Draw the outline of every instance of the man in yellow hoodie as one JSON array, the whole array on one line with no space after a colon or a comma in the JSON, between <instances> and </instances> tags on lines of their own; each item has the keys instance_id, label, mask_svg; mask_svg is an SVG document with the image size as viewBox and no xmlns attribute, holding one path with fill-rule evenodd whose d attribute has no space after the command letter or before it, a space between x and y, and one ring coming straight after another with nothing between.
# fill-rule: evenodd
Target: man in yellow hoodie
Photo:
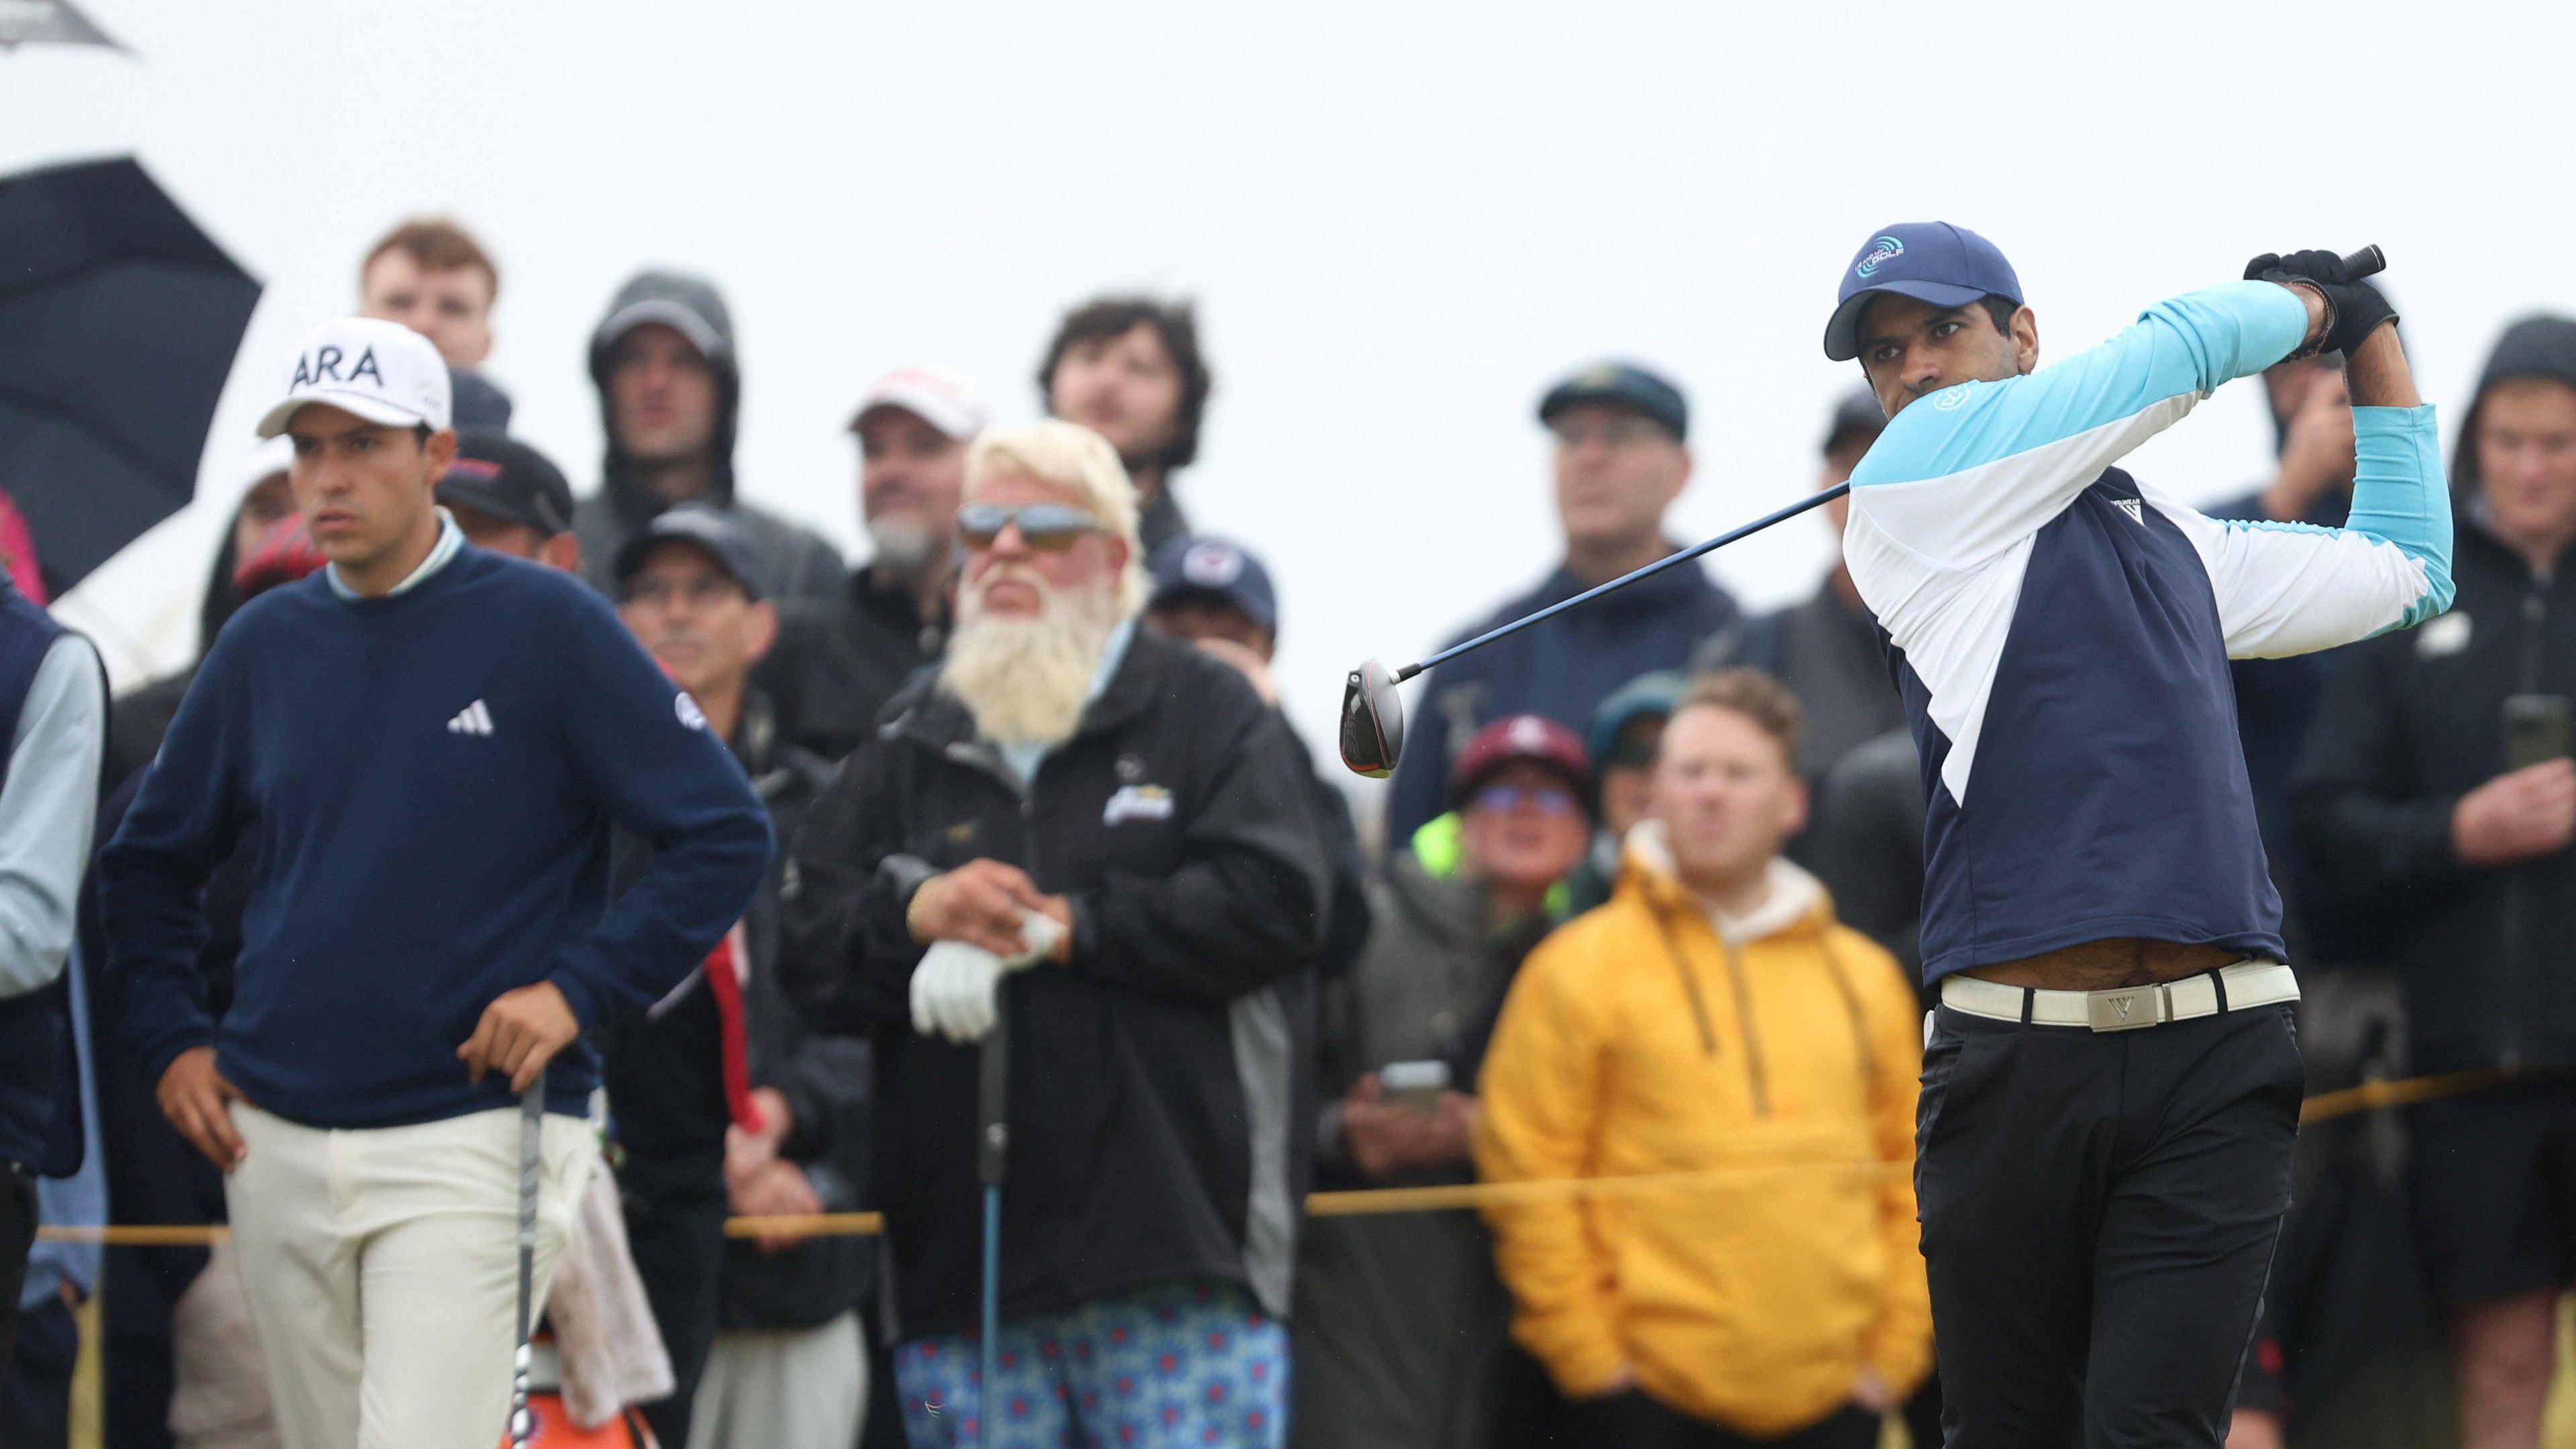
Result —
<instances>
[{"instance_id":1,"label":"man in yellow hoodie","mask_svg":"<svg viewBox=\"0 0 2576 1449\"><path fill-rule=\"evenodd\" d=\"M1490 1209L1501 1274L1515 1297L1514 1333L1573 1401L1574 1443L1624 1449L1717 1449L1756 1441L1796 1449L1870 1449L1884 1414L1924 1377L1931 1359L1930 1314L1911 1181L1921 1026L1915 997L1888 953L1836 922L1824 889L1778 850L1805 822L1797 702L1767 675L1730 669L1696 683L1667 723L1654 772L1651 816L1627 837L1626 868L1610 903L1564 926L1527 960L1510 993L1484 1066L1476 1154L1481 1176L1499 1182L1632 1177L1642 1181Z\"/></svg>"}]
</instances>

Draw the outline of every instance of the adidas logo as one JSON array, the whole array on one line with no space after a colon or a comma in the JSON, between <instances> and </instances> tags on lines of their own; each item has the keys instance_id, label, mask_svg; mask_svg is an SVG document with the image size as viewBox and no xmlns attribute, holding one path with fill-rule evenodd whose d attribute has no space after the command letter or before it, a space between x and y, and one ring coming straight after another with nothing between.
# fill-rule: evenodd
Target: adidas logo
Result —
<instances>
[{"instance_id":1,"label":"adidas logo","mask_svg":"<svg viewBox=\"0 0 2576 1449\"><path fill-rule=\"evenodd\" d=\"M494 726L486 705L478 698L447 723L446 729L452 733L488 736L494 734Z\"/></svg>"},{"instance_id":2,"label":"adidas logo","mask_svg":"<svg viewBox=\"0 0 2576 1449\"><path fill-rule=\"evenodd\" d=\"M2117 498L2110 500L2134 522L2144 526L2142 500L2135 498Z\"/></svg>"}]
</instances>

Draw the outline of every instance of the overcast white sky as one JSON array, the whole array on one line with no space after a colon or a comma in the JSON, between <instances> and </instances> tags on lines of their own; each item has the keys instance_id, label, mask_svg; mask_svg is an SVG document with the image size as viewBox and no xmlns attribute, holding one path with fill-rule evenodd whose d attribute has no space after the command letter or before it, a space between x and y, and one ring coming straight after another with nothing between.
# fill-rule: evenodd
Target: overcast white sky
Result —
<instances>
[{"instance_id":1,"label":"overcast white sky","mask_svg":"<svg viewBox=\"0 0 2576 1449\"><path fill-rule=\"evenodd\" d=\"M582 342L616 283L645 263L705 270L729 294L745 358L744 491L858 547L847 410L873 375L916 358L960 367L1013 419L1035 411L1029 370L1062 307L1105 288L1194 296L1219 380L1200 461L1178 485L1197 526L1256 546L1283 592L1282 674L1296 720L1326 750L1342 671L1368 654L1400 664L1544 572L1557 553L1536 395L1572 364L1622 354L1669 371L1691 394L1698 473L1673 528L1693 540L1785 503L1810 485L1825 409L1856 372L1824 361L1817 341L1840 266L1872 229L1894 220L1945 217L1985 232L2015 261L2053 354L2100 339L2157 297L2234 275L2257 250L2382 243L2427 396L2455 414L2497 329L2535 307L2576 310L2566 98L2576 7L1661 3L923 5L83 0L135 56L36 48L0 55L0 169L130 150L267 287L207 446L200 501L97 575L65 607L131 676L187 657L195 602L255 419L303 330L352 304L359 252L404 214L450 212L481 234L504 268L493 375L516 395L518 429L591 487L599 439ZM2135 457L2134 470L2188 499L2239 493L2266 468L2270 433L2251 384L2230 389ZM1821 521L1802 520L1718 556L1714 571L1749 604L1783 603L1811 589L1830 547Z\"/></svg>"}]
</instances>

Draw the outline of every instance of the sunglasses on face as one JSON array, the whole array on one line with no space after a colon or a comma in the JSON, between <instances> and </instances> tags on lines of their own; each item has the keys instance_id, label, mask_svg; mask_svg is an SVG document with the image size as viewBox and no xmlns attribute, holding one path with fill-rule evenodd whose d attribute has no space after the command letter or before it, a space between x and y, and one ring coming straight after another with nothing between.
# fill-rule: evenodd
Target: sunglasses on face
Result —
<instances>
[{"instance_id":1,"label":"sunglasses on face","mask_svg":"<svg viewBox=\"0 0 2576 1449\"><path fill-rule=\"evenodd\" d=\"M1478 790L1472 800L1477 809L1499 812L1514 811L1526 805L1545 815L1556 817L1570 816L1576 812L1577 804L1572 793L1560 787L1536 787L1505 785L1491 785Z\"/></svg>"},{"instance_id":2,"label":"sunglasses on face","mask_svg":"<svg viewBox=\"0 0 2576 1449\"><path fill-rule=\"evenodd\" d=\"M957 517L958 531L969 549L990 550L1006 528L1015 526L1027 547L1045 552L1062 552L1072 547L1084 534L1103 531L1100 523L1088 513L1070 505L1043 503L1015 507L984 503L970 503L960 508Z\"/></svg>"}]
</instances>

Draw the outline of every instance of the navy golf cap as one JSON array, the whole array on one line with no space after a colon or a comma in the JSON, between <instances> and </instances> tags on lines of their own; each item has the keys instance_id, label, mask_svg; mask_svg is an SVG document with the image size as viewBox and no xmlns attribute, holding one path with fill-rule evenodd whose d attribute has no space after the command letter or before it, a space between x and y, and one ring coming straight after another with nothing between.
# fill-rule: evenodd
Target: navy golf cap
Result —
<instances>
[{"instance_id":1,"label":"navy golf cap","mask_svg":"<svg viewBox=\"0 0 2576 1449\"><path fill-rule=\"evenodd\" d=\"M1149 608L1193 597L1207 597L1246 615L1254 624L1275 635L1277 612L1275 593L1267 571L1255 555L1228 540L1204 537L1170 539L1153 554L1150 570L1153 582Z\"/></svg>"},{"instance_id":2,"label":"navy golf cap","mask_svg":"<svg viewBox=\"0 0 2576 1449\"><path fill-rule=\"evenodd\" d=\"M1853 257L1840 282L1837 305L1825 332L1824 349L1829 359L1846 362L1859 356L1858 326L1868 302L1878 293L1894 293L1945 308L1957 308L1989 295L2001 295L2019 304L2023 299L2017 276L1999 249L1979 234L1946 222L1896 224L1876 232Z\"/></svg>"},{"instance_id":3,"label":"navy golf cap","mask_svg":"<svg viewBox=\"0 0 2576 1449\"><path fill-rule=\"evenodd\" d=\"M1635 411L1662 426L1679 442L1687 437L1688 407L1680 389L1654 373L1630 363L1611 361L1586 367L1560 381L1546 393L1539 404L1538 417L1543 424L1551 423L1555 414L1568 406L1584 403L1599 403Z\"/></svg>"},{"instance_id":4,"label":"navy golf cap","mask_svg":"<svg viewBox=\"0 0 2576 1449\"><path fill-rule=\"evenodd\" d=\"M574 503L571 487L560 469L537 450L493 428L460 427L455 457L435 489L438 503L470 508L503 521L528 526L547 538L571 528Z\"/></svg>"},{"instance_id":5,"label":"navy golf cap","mask_svg":"<svg viewBox=\"0 0 2576 1449\"><path fill-rule=\"evenodd\" d=\"M701 549L755 601L762 598L748 537L729 512L699 501L677 505L656 516L619 548L613 560L613 572L621 593L632 576L639 571L652 551L667 542L686 542Z\"/></svg>"}]
</instances>

